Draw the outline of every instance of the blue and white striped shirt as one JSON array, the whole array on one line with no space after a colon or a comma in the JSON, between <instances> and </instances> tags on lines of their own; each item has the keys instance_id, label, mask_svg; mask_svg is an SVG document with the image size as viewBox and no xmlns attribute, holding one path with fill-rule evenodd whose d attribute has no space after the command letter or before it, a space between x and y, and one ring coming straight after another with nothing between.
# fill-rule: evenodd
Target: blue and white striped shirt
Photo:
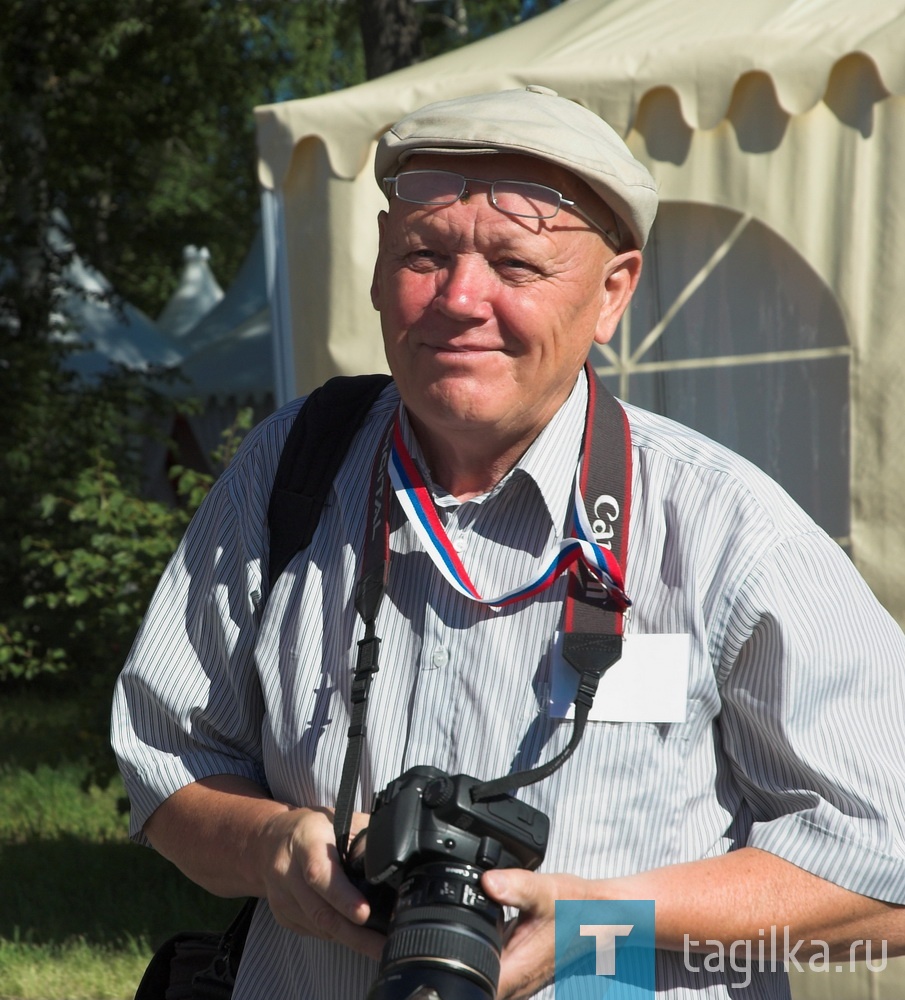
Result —
<instances>
[{"instance_id":1,"label":"blue and white striped shirt","mask_svg":"<svg viewBox=\"0 0 905 1000\"><path fill-rule=\"evenodd\" d=\"M562 769L519 795L552 818L545 869L601 879L718 855L745 844L767 850L854 892L905 903L905 639L837 547L773 482L740 457L665 419L626 405L633 443L632 509L626 584L634 605L629 632L690 634L685 722L589 722L578 750ZM342 467L314 538L266 596L267 504L280 450L299 404L291 404L256 428L199 511L163 578L117 687L112 736L131 799L134 836L165 797L191 781L223 772L253 778L289 804L334 806L349 724L349 682L362 627L353 607L372 457L399 399L392 385L375 404ZM564 578L531 602L496 611L462 597L441 579L397 509L392 529L390 578L378 621L382 667L373 681L358 808L406 768L421 763L487 780L547 760L566 745L572 726L550 710L554 636L562 613ZM560 539L566 524L586 402L586 381L580 377L570 398L508 476L490 494L462 503L434 488L434 497L451 538L480 591L500 593L523 581L538 558ZM246 948L233 1000L345 1000L366 995L377 965L338 946L278 928L262 902ZM787 997L784 972L754 974L748 987L728 985L741 974L687 970L680 953L657 952L658 995L679 999ZM416 461L421 454L404 419L403 430Z\"/></svg>"}]
</instances>

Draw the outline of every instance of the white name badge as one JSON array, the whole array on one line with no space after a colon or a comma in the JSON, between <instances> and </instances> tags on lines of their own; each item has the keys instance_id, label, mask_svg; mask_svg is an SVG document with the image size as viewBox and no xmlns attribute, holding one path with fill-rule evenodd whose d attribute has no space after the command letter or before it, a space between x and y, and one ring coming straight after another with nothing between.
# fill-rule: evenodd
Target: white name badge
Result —
<instances>
[{"instance_id":1,"label":"white name badge","mask_svg":"<svg viewBox=\"0 0 905 1000\"><path fill-rule=\"evenodd\" d=\"M624 642L621 659L606 671L599 684L589 716L590 721L668 723L685 721L691 642L690 634L629 634ZM574 698L577 690L578 674L562 657L562 633L558 632L554 640L549 712L553 718L572 718L574 714Z\"/></svg>"}]
</instances>

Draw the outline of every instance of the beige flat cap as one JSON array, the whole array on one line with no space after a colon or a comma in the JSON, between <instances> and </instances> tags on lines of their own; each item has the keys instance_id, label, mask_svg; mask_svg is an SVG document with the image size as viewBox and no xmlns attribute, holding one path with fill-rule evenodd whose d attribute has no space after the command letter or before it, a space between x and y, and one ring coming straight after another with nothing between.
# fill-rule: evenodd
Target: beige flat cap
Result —
<instances>
[{"instance_id":1,"label":"beige flat cap","mask_svg":"<svg viewBox=\"0 0 905 1000\"><path fill-rule=\"evenodd\" d=\"M383 177L393 176L409 157L418 152L459 154L513 153L536 157L560 165L585 181L616 215L623 246L644 247L657 210L658 198L655 181L614 130L595 113L545 87L531 86L526 88L465 97L430 104L404 117L381 137L375 156L375 175L382 188Z\"/></svg>"}]
</instances>

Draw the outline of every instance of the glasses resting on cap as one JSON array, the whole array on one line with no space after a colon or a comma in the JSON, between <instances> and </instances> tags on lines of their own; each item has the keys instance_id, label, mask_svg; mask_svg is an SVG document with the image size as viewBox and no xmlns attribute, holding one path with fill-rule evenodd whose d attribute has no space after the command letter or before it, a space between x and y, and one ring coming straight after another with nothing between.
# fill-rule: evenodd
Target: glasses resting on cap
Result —
<instances>
[{"instance_id":1,"label":"glasses resting on cap","mask_svg":"<svg viewBox=\"0 0 905 1000\"><path fill-rule=\"evenodd\" d=\"M408 171L382 179L388 198L394 191L397 198L408 203L439 206L450 205L467 196L469 182L489 185L491 202L501 212L516 217L534 219L547 219L555 217L563 205L572 210L604 235L614 248L620 248L618 235L597 223L573 201L564 197L559 191L538 183L514 180L500 180L490 181L467 177L453 171L426 169Z\"/></svg>"}]
</instances>

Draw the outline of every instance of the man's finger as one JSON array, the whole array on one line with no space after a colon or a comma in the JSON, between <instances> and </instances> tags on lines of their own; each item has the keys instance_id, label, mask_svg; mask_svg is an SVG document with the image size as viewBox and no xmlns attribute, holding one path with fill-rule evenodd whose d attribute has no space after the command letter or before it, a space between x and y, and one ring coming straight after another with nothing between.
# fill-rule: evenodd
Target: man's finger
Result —
<instances>
[{"instance_id":1,"label":"man's finger","mask_svg":"<svg viewBox=\"0 0 905 1000\"><path fill-rule=\"evenodd\" d=\"M487 871L482 878L482 885L486 892L498 903L515 907L521 909L529 907L538 900L538 883L532 873L519 869L504 869Z\"/></svg>"}]
</instances>

